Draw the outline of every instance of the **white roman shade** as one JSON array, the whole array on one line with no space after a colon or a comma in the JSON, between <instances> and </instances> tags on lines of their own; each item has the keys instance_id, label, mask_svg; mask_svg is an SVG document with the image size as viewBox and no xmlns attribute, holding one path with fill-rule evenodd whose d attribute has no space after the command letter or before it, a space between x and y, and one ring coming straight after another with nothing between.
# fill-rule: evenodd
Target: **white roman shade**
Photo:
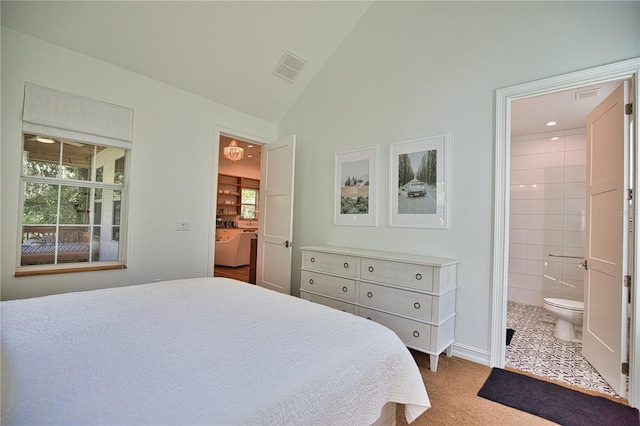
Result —
<instances>
[{"instance_id":1,"label":"white roman shade","mask_svg":"<svg viewBox=\"0 0 640 426\"><path fill-rule=\"evenodd\" d=\"M99 145L130 149L133 138L133 109L128 108L64 92L27 82L25 86L23 116L23 132L28 133L50 136L58 138L91 143Z\"/></svg>"}]
</instances>

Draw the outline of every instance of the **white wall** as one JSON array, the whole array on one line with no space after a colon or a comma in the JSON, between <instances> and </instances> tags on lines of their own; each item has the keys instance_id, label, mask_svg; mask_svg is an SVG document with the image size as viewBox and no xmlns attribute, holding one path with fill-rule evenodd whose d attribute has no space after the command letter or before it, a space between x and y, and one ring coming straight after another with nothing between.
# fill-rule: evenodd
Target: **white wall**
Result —
<instances>
[{"instance_id":1,"label":"white wall","mask_svg":"<svg viewBox=\"0 0 640 426\"><path fill-rule=\"evenodd\" d=\"M294 240L297 247L314 244L325 244L459 258L455 352L471 358L488 359L490 327L493 181L494 101L496 89L626 59L640 55L640 2L374 2L355 28L279 124L279 135L297 133ZM451 217L449 230L389 228L388 223L389 182L388 146L390 142L443 133L451 133ZM379 173L379 227L332 226L334 153L371 146L380 146ZM293 287L299 289L300 250L294 252Z\"/></svg>"},{"instance_id":2,"label":"white wall","mask_svg":"<svg viewBox=\"0 0 640 426\"><path fill-rule=\"evenodd\" d=\"M2 112L1 146L2 150L1 281L2 299L22 298L61 292L150 282L154 280L206 276L209 238L212 210L210 205L212 182L216 176L218 142L214 140L214 123L263 140L276 140L277 124L255 118L200 97L65 49L57 47L2 27L2 72L1 76ZM129 252L126 270L77 273L17 278L13 276L18 244L17 237L22 113L23 95L25 81L127 107L134 109L134 139L131 160L131 191L129 214ZM191 231L175 232L175 221L179 219L190 220Z\"/></svg>"},{"instance_id":3,"label":"white wall","mask_svg":"<svg viewBox=\"0 0 640 426\"><path fill-rule=\"evenodd\" d=\"M545 297L561 298L582 301L584 297L583 270L578 265L578 259L554 257L549 254L576 256L584 256L585 207L586 193L586 135L583 129L573 131L545 133L512 138L511 151L511 186L508 300L534 305L541 306ZM555 136L559 140L551 140Z\"/></svg>"},{"instance_id":4,"label":"white wall","mask_svg":"<svg viewBox=\"0 0 640 426\"><path fill-rule=\"evenodd\" d=\"M260 164L256 162L245 162L241 161L234 163L228 160L223 158L219 163L218 168L218 173L225 174L260 180Z\"/></svg>"}]
</instances>

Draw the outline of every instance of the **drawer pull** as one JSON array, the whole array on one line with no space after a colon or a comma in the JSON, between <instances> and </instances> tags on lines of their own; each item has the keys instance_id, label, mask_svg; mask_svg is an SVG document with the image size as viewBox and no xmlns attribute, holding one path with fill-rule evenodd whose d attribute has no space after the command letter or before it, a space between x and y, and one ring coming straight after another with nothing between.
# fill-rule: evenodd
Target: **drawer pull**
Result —
<instances>
[{"instance_id":1,"label":"drawer pull","mask_svg":"<svg viewBox=\"0 0 640 426\"><path fill-rule=\"evenodd\" d=\"M309 284L313 284L314 282L314 280L313 279L309 279Z\"/></svg>"},{"instance_id":2,"label":"drawer pull","mask_svg":"<svg viewBox=\"0 0 640 426\"><path fill-rule=\"evenodd\" d=\"M421 280L422 278L422 276L419 272L418 275L417 273L415 277L416 279L417 280Z\"/></svg>"},{"instance_id":3,"label":"drawer pull","mask_svg":"<svg viewBox=\"0 0 640 426\"><path fill-rule=\"evenodd\" d=\"M347 292L348 290L349 289L345 286L343 286L342 290L343 292Z\"/></svg>"},{"instance_id":4,"label":"drawer pull","mask_svg":"<svg viewBox=\"0 0 640 426\"><path fill-rule=\"evenodd\" d=\"M313 257L311 257L310 260L311 263L314 263L315 262L315 258Z\"/></svg>"},{"instance_id":5,"label":"drawer pull","mask_svg":"<svg viewBox=\"0 0 640 426\"><path fill-rule=\"evenodd\" d=\"M349 266L349 265L346 261L343 266L345 267L343 268L348 268Z\"/></svg>"},{"instance_id":6,"label":"drawer pull","mask_svg":"<svg viewBox=\"0 0 640 426\"><path fill-rule=\"evenodd\" d=\"M419 302L415 302L414 304L414 308L416 309L420 309L421 306Z\"/></svg>"},{"instance_id":7,"label":"drawer pull","mask_svg":"<svg viewBox=\"0 0 640 426\"><path fill-rule=\"evenodd\" d=\"M373 272L374 270L373 266L369 266L368 270L370 271L368 272Z\"/></svg>"},{"instance_id":8,"label":"drawer pull","mask_svg":"<svg viewBox=\"0 0 640 426\"><path fill-rule=\"evenodd\" d=\"M418 331L414 331L413 334L414 337L418 338L420 334Z\"/></svg>"},{"instance_id":9,"label":"drawer pull","mask_svg":"<svg viewBox=\"0 0 640 426\"><path fill-rule=\"evenodd\" d=\"M373 295L372 292L367 292L367 296L368 298L372 298Z\"/></svg>"}]
</instances>

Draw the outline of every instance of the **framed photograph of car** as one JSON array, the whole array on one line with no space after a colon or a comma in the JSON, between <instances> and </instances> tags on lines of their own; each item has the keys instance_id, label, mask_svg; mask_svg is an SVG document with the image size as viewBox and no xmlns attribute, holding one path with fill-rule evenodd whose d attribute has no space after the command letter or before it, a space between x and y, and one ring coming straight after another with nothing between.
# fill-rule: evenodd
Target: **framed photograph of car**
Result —
<instances>
[{"instance_id":1,"label":"framed photograph of car","mask_svg":"<svg viewBox=\"0 0 640 426\"><path fill-rule=\"evenodd\" d=\"M390 166L390 201L389 226L396 227L431 228L448 228L449 206L449 134L439 135L391 143L389 152Z\"/></svg>"},{"instance_id":2,"label":"framed photograph of car","mask_svg":"<svg viewBox=\"0 0 640 426\"><path fill-rule=\"evenodd\" d=\"M378 147L364 149L335 154L335 174L334 225L373 226L377 226L377 169Z\"/></svg>"}]
</instances>

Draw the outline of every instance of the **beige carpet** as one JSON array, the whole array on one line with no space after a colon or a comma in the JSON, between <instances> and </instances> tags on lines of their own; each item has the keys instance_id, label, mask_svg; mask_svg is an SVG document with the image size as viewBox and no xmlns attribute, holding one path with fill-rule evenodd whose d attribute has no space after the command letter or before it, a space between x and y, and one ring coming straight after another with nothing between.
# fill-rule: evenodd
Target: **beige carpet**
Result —
<instances>
[{"instance_id":1,"label":"beige carpet","mask_svg":"<svg viewBox=\"0 0 640 426\"><path fill-rule=\"evenodd\" d=\"M477 394L491 372L491 368L459 358L440 356L438 363L438 369L436 373L429 371L429 356L416 351L411 351L420 369L431 403L432 407L410 425L414 426L455 425L552 425L553 423L533 415L478 397ZM397 425L408 425L404 416L404 406L399 404L397 412ZM576 387L566 386L575 389Z\"/></svg>"}]
</instances>

